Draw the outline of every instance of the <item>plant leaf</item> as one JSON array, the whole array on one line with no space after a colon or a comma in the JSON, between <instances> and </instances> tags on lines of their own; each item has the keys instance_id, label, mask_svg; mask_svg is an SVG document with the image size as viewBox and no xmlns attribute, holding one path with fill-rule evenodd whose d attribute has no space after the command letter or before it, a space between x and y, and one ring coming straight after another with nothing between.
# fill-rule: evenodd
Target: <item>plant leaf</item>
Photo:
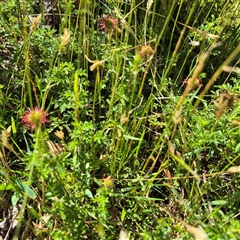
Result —
<instances>
[{"instance_id":1,"label":"plant leaf","mask_svg":"<svg viewBox=\"0 0 240 240\"><path fill-rule=\"evenodd\" d=\"M208 236L205 231L199 228L197 228L187 224L185 224L185 226L189 233L190 233L194 236L195 240L204 240L208 239Z\"/></svg>"},{"instance_id":2,"label":"plant leaf","mask_svg":"<svg viewBox=\"0 0 240 240\"><path fill-rule=\"evenodd\" d=\"M21 190L31 198L34 199L36 197L36 193L27 185L23 182L19 180L16 180L16 183Z\"/></svg>"},{"instance_id":3,"label":"plant leaf","mask_svg":"<svg viewBox=\"0 0 240 240\"><path fill-rule=\"evenodd\" d=\"M129 240L128 233L126 230L121 229L119 236L119 240Z\"/></svg>"},{"instance_id":4,"label":"plant leaf","mask_svg":"<svg viewBox=\"0 0 240 240\"><path fill-rule=\"evenodd\" d=\"M88 189L86 189L85 192L86 196L90 197L88 198L93 198L93 196L92 192Z\"/></svg>"},{"instance_id":5,"label":"plant leaf","mask_svg":"<svg viewBox=\"0 0 240 240\"><path fill-rule=\"evenodd\" d=\"M132 140L140 141L142 139L128 135L124 135L124 138Z\"/></svg>"},{"instance_id":6,"label":"plant leaf","mask_svg":"<svg viewBox=\"0 0 240 240\"><path fill-rule=\"evenodd\" d=\"M230 167L227 171L229 173L239 173L240 171L240 166L234 166Z\"/></svg>"}]
</instances>

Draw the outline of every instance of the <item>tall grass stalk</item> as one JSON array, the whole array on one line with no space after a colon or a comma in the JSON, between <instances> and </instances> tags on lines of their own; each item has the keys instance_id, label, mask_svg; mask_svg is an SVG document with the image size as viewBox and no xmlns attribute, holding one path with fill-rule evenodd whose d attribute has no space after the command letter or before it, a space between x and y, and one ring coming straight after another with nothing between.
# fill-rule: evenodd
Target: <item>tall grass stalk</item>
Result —
<instances>
[{"instance_id":1,"label":"tall grass stalk","mask_svg":"<svg viewBox=\"0 0 240 240\"><path fill-rule=\"evenodd\" d=\"M27 164L26 170L30 171L27 175L27 181L24 188L22 190L23 199L22 202L18 217L18 221L14 234L13 240L15 240L19 239L19 235L24 218L24 216L27 206L28 202L31 197L28 193L29 189L31 189L34 181L34 171L37 165L43 172L43 163L41 162L43 153L43 145L44 147L43 141L43 137L41 128L38 128L35 133L34 135L35 141L34 147L33 154L31 158Z\"/></svg>"},{"instance_id":2,"label":"tall grass stalk","mask_svg":"<svg viewBox=\"0 0 240 240\"><path fill-rule=\"evenodd\" d=\"M210 239L216 239L220 233L228 237L239 234L237 221L229 221L236 213L238 186L238 175L230 175L229 168L234 165L238 168L239 108L237 101L239 97L239 88L236 75L232 74L227 84L217 84L225 82L224 72L232 62L237 67L240 48L238 44L239 36L235 31L240 28L233 22L239 19L236 12L227 12L240 6L234 1L206 3L196 0L190 2L173 0L169 1L92 1L66 1L58 0L53 9L58 11L60 21L59 26L52 26L56 31L40 26L29 33L26 16L37 7L33 8L30 1L17 2L19 16L8 21L21 21L23 28L18 37L23 43L23 51L15 46L11 56L3 64L3 79L0 83L0 105L5 106L0 116L1 128L5 130L11 124L14 135L8 134L9 146L2 136L0 155L2 165L0 169L5 179L1 177L0 192L19 197L21 205L14 240L22 234L24 238L48 239L76 239L89 238L112 239L126 228L132 239L172 239L176 238L189 239L190 235L185 228L190 223L207 231ZM22 109L26 107L33 109L34 104L48 110L49 122L34 132L30 132L23 127ZM218 118L214 106L222 92L230 96L230 103ZM1 1L0 6L0 22L13 13ZM4 29L3 34L8 46L11 42L11 34ZM140 50L145 46L150 46L150 54L144 55ZM16 63L16 70L10 71L8 63ZM8 87L5 95L5 82ZM22 94L17 93L22 87ZM39 6L44 9L42 1ZM14 107L8 108L10 102ZM12 81L7 82L9 75ZM106 30L112 26L112 31Z\"/></svg>"}]
</instances>

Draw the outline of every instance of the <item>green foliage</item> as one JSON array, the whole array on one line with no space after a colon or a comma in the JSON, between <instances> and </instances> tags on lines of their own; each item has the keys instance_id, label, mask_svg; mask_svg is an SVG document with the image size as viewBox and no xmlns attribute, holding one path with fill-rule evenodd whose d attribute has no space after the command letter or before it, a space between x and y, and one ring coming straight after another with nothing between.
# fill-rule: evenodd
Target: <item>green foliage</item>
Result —
<instances>
[{"instance_id":1,"label":"green foliage","mask_svg":"<svg viewBox=\"0 0 240 240\"><path fill-rule=\"evenodd\" d=\"M1 202L8 202L0 207L3 219L12 207L18 206L18 222L16 228L11 230L12 238L37 239L117 239L121 229L126 229L130 239L190 239L195 230L204 229L210 239L239 239L239 164L240 109L239 64L239 3L235 1L92 1L30 1L0 1L0 8L0 64L1 68L0 91L0 125L2 132L0 144L0 184ZM27 128L26 121L32 128ZM235 170L229 170L233 165Z\"/></svg>"}]
</instances>

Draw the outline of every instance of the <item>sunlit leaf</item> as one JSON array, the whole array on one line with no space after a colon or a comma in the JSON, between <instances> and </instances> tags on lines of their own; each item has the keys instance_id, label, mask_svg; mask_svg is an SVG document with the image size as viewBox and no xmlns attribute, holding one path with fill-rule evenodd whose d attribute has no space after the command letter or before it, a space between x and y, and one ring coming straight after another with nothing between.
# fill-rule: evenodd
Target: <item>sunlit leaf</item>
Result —
<instances>
[{"instance_id":1,"label":"sunlit leaf","mask_svg":"<svg viewBox=\"0 0 240 240\"><path fill-rule=\"evenodd\" d=\"M121 230L119 236L119 240L129 240L128 234L127 231L126 231L122 229Z\"/></svg>"},{"instance_id":2,"label":"sunlit leaf","mask_svg":"<svg viewBox=\"0 0 240 240\"><path fill-rule=\"evenodd\" d=\"M223 200L214 200L216 201L212 201L211 204L214 205L223 205L227 204L227 201Z\"/></svg>"},{"instance_id":3,"label":"sunlit leaf","mask_svg":"<svg viewBox=\"0 0 240 240\"><path fill-rule=\"evenodd\" d=\"M127 212L126 212L125 208L122 209L121 218L122 223L123 222L125 218Z\"/></svg>"},{"instance_id":4,"label":"sunlit leaf","mask_svg":"<svg viewBox=\"0 0 240 240\"><path fill-rule=\"evenodd\" d=\"M142 139L128 135L124 135L124 138L132 140L140 141Z\"/></svg>"},{"instance_id":5,"label":"sunlit leaf","mask_svg":"<svg viewBox=\"0 0 240 240\"><path fill-rule=\"evenodd\" d=\"M85 192L86 196L90 197L88 198L93 198L93 196L92 192L88 189L86 189Z\"/></svg>"},{"instance_id":6,"label":"sunlit leaf","mask_svg":"<svg viewBox=\"0 0 240 240\"><path fill-rule=\"evenodd\" d=\"M187 224L185 224L185 226L189 233L190 233L194 236L195 240L204 240L208 239L208 235L205 232L205 231L199 228L194 227Z\"/></svg>"},{"instance_id":7,"label":"sunlit leaf","mask_svg":"<svg viewBox=\"0 0 240 240\"><path fill-rule=\"evenodd\" d=\"M240 166L234 166L230 167L227 171L227 172L232 173L239 173L240 171Z\"/></svg>"}]
</instances>

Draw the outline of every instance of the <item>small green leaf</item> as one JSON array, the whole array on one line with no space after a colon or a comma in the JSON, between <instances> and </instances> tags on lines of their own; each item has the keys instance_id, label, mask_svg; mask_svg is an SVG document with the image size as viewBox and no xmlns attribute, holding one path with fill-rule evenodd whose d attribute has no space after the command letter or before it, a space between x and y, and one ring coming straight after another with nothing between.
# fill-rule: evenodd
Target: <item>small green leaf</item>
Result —
<instances>
[{"instance_id":1,"label":"small green leaf","mask_svg":"<svg viewBox=\"0 0 240 240\"><path fill-rule=\"evenodd\" d=\"M15 121L13 117L11 115L11 122L12 132L15 137L16 132L17 133Z\"/></svg>"},{"instance_id":2,"label":"small green leaf","mask_svg":"<svg viewBox=\"0 0 240 240\"><path fill-rule=\"evenodd\" d=\"M240 148L240 143L238 143L235 149L235 152L239 152Z\"/></svg>"},{"instance_id":3,"label":"small green leaf","mask_svg":"<svg viewBox=\"0 0 240 240\"><path fill-rule=\"evenodd\" d=\"M223 205L227 204L227 201L223 200L214 200L216 201L212 201L211 204L214 205Z\"/></svg>"},{"instance_id":4,"label":"small green leaf","mask_svg":"<svg viewBox=\"0 0 240 240\"><path fill-rule=\"evenodd\" d=\"M19 199L17 195L15 194L17 193L14 193L11 198L11 202L13 207L15 207Z\"/></svg>"},{"instance_id":5,"label":"small green leaf","mask_svg":"<svg viewBox=\"0 0 240 240\"><path fill-rule=\"evenodd\" d=\"M142 139L138 138L128 135L124 135L124 138L132 140L140 141Z\"/></svg>"},{"instance_id":6,"label":"small green leaf","mask_svg":"<svg viewBox=\"0 0 240 240\"><path fill-rule=\"evenodd\" d=\"M122 209L121 218L122 223L123 222L125 218L127 212L126 212L125 208Z\"/></svg>"},{"instance_id":7,"label":"small green leaf","mask_svg":"<svg viewBox=\"0 0 240 240\"><path fill-rule=\"evenodd\" d=\"M86 189L85 192L86 196L90 197L88 198L93 198L93 196L92 192L88 189Z\"/></svg>"},{"instance_id":8,"label":"small green leaf","mask_svg":"<svg viewBox=\"0 0 240 240\"><path fill-rule=\"evenodd\" d=\"M40 219L40 216L39 215L33 207L29 206L28 209L29 211L35 218Z\"/></svg>"},{"instance_id":9,"label":"small green leaf","mask_svg":"<svg viewBox=\"0 0 240 240\"><path fill-rule=\"evenodd\" d=\"M14 188L11 184L0 184L0 191L11 190Z\"/></svg>"},{"instance_id":10,"label":"small green leaf","mask_svg":"<svg viewBox=\"0 0 240 240\"><path fill-rule=\"evenodd\" d=\"M27 185L23 182L19 180L16 180L16 184L20 187L21 190L31 198L34 199L36 196L35 192Z\"/></svg>"}]
</instances>

